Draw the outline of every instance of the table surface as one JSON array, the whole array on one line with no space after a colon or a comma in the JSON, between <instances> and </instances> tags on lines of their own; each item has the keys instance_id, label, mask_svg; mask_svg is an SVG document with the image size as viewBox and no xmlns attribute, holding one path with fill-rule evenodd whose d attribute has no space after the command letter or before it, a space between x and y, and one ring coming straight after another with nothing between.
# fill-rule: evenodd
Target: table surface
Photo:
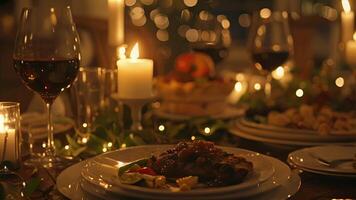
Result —
<instances>
[{"instance_id":1,"label":"table surface","mask_svg":"<svg viewBox=\"0 0 356 200\"><path fill-rule=\"evenodd\" d=\"M302 182L300 190L290 199L295 200L309 200L316 199L314 200L348 199L356 199L356 179L335 177L314 174L306 172L301 172L300 174ZM55 183L56 177L60 174L61 170L52 170L41 168L39 168L35 175L41 177L42 181L40 192L35 192L30 199L56 199L60 200L67 199L56 190ZM239 138L236 138L236 147L248 149L254 151L278 158L285 162L288 155L293 149L280 146L271 145L247 140ZM33 168L25 167L21 167L20 173L25 179L32 175L33 175Z\"/></svg>"}]
</instances>

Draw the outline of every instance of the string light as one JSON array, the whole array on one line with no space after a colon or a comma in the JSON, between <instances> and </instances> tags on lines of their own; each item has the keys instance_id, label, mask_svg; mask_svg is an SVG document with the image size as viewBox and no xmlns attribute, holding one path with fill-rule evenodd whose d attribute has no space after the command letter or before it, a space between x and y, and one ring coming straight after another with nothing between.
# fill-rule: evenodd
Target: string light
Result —
<instances>
[{"instance_id":1,"label":"string light","mask_svg":"<svg viewBox=\"0 0 356 200\"><path fill-rule=\"evenodd\" d=\"M88 138L84 137L82 139L82 143L86 144L88 142Z\"/></svg>"},{"instance_id":2,"label":"string light","mask_svg":"<svg viewBox=\"0 0 356 200\"><path fill-rule=\"evenodd\" d=\"M126 148L127 144L126 146L126 143L122 143L124 144L121 144L121 148Z\"/></svg>"},{"instance_id":3,"label":"string light","mask_svg":"<svg viewBox=\"0 0 356 200\"><path fill-rule=\"evenodd\" d=\"M85 129L88 125L87 123L83 123L82 125Z\"/></svg>"},{"instance_id":4,"label":"string light","mask_svg":"<svg viewBox=\"0 0 356 200\"><path fill-rule=\"evenodd\" d=\"M107 146L110 148L113 146L112 142L108 142Z\"/></svg>"},{"instance_id":5,"label":"string light","mask_svg":"<svg viewBox=\"0 0 356 200\"><path fill-rule=\"evenodd\" d=\"M64 149L65 147L65 150L69 150L69 145L65 145Z\"/></svg>"},{"instance_id":6,"label":"string light","mask_svg":"<svg viewBox=\"0 0 356 200\"><path fill-rule=\"evenodd\" d=\"M210 134L211 130L209 127L206 127L205 126L204 131L206 134Z\"/></svg>"},{"instance_id":7,"label":"string light","mask_svg":"<svg viewBox=\"0 0 356 200\"><path fill-rule=\"evenodd\" d=\"M195 136L191 136L191 140L195 141L194 140L197 138Z\"/></svg>"},{"instance_id":8,"label":"string light","mask_svg":"<svg viewBox=\"0 0 356 200\"><path fill-rule=\"evenodd\" d=\"M161 124L160 126L159 124L158 130L162 132L165 130L165 126Z\"/></svg>"},{"instance_id":9,"label":"string light","mask_svg":"<svg viewBox=\"0 0 356 200\"><path fill-rule=\"evenodd\" d=\"M336 86L341 88L342 87L344 86L344 78L340 77L338 77L335 81Z\"/></svg>"},{"instance_id":10,"label":"string light","mask_svg":"<svg viewBox=\"0 0 356 200\"><path fill-rule=\"evenodd\" d=\"M43 142L42 145L43 148L47 148L45 147L47 146L45 142Z\"/></svg>"},{"instance_id":11,"label":"string light","mask_svg":"<svg viewBox=\"0 0 356 200\"><path fill-rule=\"evenodd\" d=\"M297 89L296 92L296 96L300 98L301 97L304 95L304 91L301 89Z\"/></svg>"},{"instance_id":12,"label":"string light","mask_svg":"<svg viewBox=\"0 0 356 200\"><path fill-rule=\"evenodd\" d=\"M105 147L103 147L102 151L105 152L107 152L107 148Z\"/></svg>"},{"instance_id":13,"label":"string light","mask_svg":"<svg viewBox=\"0 0 356 200\"><path fill-rule=\"evenodd\" d=\"M254 89L257 91L261 90L261 84L259 83L255 83L254 85Z\"/></svg>"}]
</instances>

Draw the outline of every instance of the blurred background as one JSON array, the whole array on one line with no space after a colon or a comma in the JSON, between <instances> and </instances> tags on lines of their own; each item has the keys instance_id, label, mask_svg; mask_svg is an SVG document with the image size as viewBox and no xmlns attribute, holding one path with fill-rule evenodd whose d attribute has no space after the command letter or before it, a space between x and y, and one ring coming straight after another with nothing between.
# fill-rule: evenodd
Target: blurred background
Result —
<instances>
[{"instance_id":1,"label":"blurred background","mask_svg":"<svg viewBox=\"0 0 356 200\"><path fill-rule=\"evenodd\" d=\"M156 75L165 74L173 67L176 56L183 52L192 50L205 51L212 56L219 71L238 74L245 73L258 74L256 69L252 67L253 63L248 48L248 43L253 13L265 8L274 11L287 11L289 15L289 23L294 42L294 51L287 65L291 68L298 69L298 76L306 80L312 78L313 70L321 69L324 65L341 67L336 64L339 60L340 24L341 1L335 0L199 0L125 0L125 43L131 48L135 42L140 42L141 56L154 59ZM107 0L65 0L57 3L71 5L74 17L81 39L82 66L98 66L108 68L115 68L111 61L114 54L108 44L108 5ZM0 101L17 101L21 103L21 109L26 111L34 94L23 85L13 69L12 56L17 24L22 8L40 3L47 3L43 0L0 0ZM209 41L220 41L208 48L200 49L202 43L209 43ZM237 85L234 89L239 90L243 86ZM279 70L279 74L283 75L284 71ZM350 1L352 9L355 3Z\"/></svg>"}]
</instances>

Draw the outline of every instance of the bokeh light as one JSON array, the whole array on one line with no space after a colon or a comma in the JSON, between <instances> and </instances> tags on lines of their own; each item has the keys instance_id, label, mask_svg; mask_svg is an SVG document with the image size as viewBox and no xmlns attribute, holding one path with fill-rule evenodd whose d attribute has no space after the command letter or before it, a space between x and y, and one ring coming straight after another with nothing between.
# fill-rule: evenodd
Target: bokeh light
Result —
<instances>
[{"instance_id":1,"label":"bokeh light","mask_svg":"<svg viewBox=\"0 0 356 200\"><path fill-rule=\"evenodd\" d=\"M344 78L340 77L338 77L335 81L336 86L341 88L342 87L344 86Z\"/></svg>"},{"instance_id":2,"label":"bokeh light","mask_svg":"<svg viewBox=\"0 0 356 200\"><path fill-rule=\"evenodd\" d=\"M194 42L198 41L199 37L199 32L195 29L189 29L188 31L187 29L186 36L185 34L187 40L190 42Z\"/></svg>"},{"instance_id":3,"label":"bokeh light","mask_svg":"<svg viewBox=\"0 0 356 200\"><path fill-rule=\"evenodd\" d=\"M169 24L169 20L167 16L162 14L157 14L154 18L154 20L156 27L160 29L164 29L168 28Z\"/></svg>"},{"instance_id":4,"label":"bokeh light","mask_svg":"<svg viewBox=\"0 0 356 200\"><path fill-rule=\"evenodd\" d=\"M135 5L136 4L136 0L125 0L125 5L130 7L131 6Z\"/></svg>"},{"instance_id":5,"label":"bokeh light","mask_svg":"<svg viewBox=\"0 0 356 200\"><path fill-rule=\"evenodd\" d=\"M260 17L266 19L270 17L271 15L271 10L267 8L264 8L260 10Z\"/></svg>"},{"instance_id":6,"label":"bokeh light","mask_svg":"<svg viewBox=\"0 0 356 200\"><path fill-rule=\"evenodd\" d=\"M251 19L249 15L245 13L243 14L241 14L238 19L238 21L241 27L248 28L251 24Z\"/></svg>"},{"instance_id":7,"label":"bokeh light","mask_svg":"<svg viewBox=\"0 0 356 200\"><path fill-rule=\"evenodd\" d=\"M296 96L300 98L301 97L304 95L304 91L301 89L297 89L296 92Z\"/></svg>"},{"instance_id":8,"label":"bokeh light","mask_svg":"<svg viewBox=\"0 0 356 200\"><path fill-rule=\"evenodd\" d=\"M167 31L165 30L159 29L156 33L156 35L157 39L163 42L168 41L169 39L169 35Z\"/></svg>"},{"instance_id":9,"label":"bokeh light","mask_svg":"<svg viewBox=\"0 0 356 200\"><path fill-rule=\"evenodd\" d=\"M198 0L185 0L183 1L186 6L191 7L195 6L198 2Z\"/></svg>"}]
</instances>

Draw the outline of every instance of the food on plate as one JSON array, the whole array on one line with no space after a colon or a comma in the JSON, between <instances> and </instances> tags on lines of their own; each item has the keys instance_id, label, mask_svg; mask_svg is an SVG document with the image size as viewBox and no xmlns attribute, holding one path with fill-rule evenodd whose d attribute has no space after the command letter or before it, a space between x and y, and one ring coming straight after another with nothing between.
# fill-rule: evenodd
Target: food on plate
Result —
<instances>
[{"instance_id":1,"label":"food on plate","mask_svg":"<svg viewBox=\"0 0 356 200\"><path fill-rule=\"evenodd\" d=\"M137 184L143 186L154 188L169 189L172 191L185 191L201 187L216 187L237 184L243 182L246 177L253 171L253 164L242 157L225 152L221 149L214 146L212 142L196 140L191 142L181 142L172 148L164 152L157 156L153 156L147 159L140 160L130 164L119 169L119 176L122 183L127 184Z\"/></svg>"},{"instance_id":2,"label":"food on plate","mask_svg":"<svg viewBox=\"0 0 356 200\"><path fill-rule=\"evenodd\" d=\"M314 130L323 135L328 134L332 131L348 131L356 129L356 118L353 112L345 113L333 111L330 107L324 106L320 108L318 107L304 104L297 108L290 108L283 112L272 111L268 113L267 120L267 124L283 127L301 128Z\"/></svg>"},{"instance_id":3,"label":"food on plate","mask_svg":"<svg viewBox=\"0 0 356 200\"><path fill-rule=\"evenodd\" d=\"M216 114L223 111L227 104L226 99L234 87L234 82L231 80L226 80L216 74L214 63L208 55L202 53L192 52L184 53L177 57L174 69L169 74L156 78L156 84L158 96L162 99L161 109L166 112L176 114L182 114L194 116L198 116Z\"/></svg>"}]
</instances>

